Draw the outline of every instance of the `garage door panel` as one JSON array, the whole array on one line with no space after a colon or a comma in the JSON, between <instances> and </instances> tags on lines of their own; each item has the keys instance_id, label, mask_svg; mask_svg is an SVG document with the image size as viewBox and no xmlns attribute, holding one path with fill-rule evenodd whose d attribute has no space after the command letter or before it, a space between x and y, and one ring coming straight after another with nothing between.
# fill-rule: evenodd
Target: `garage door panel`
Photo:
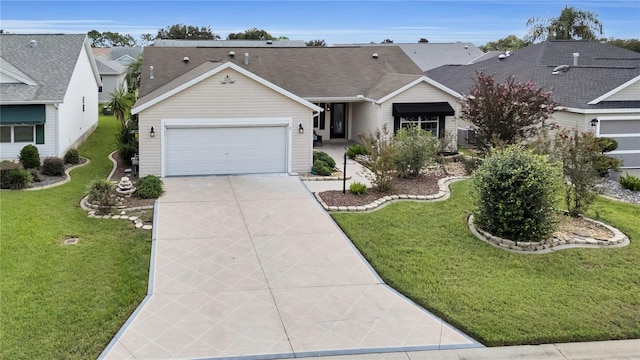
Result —
<instances>
[{"instance_id":1,"label":"garage door panel","mask_svg":"<svg viewBox=\"0 0 640 360\"><path fill-rule=\"evenodd\" d=\"M600 124L600 135L615 134L640 133L640 120L603 120Z\"/></svg>"},{"instance_id":2,"label":"garage door panel","mask_svg":"<svg viewBox=\"0 0 640 360\"><path fill-rule=\"evenodd\" d=\"M186 175L244 174L249 173L272 173L287 172L287 126L262 126L260 127L220 127L168 128L166 134L166 172L167 176Z\"/></svg>"}]
</instances>

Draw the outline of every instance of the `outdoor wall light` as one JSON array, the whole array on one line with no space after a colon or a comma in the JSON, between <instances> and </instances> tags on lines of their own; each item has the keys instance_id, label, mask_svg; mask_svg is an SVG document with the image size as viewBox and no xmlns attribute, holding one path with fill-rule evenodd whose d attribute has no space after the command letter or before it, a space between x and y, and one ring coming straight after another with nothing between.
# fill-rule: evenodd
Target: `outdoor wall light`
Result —
<instances>
[{"instance_id":1,"label":"outdoor wall light","mask_svg":"<svg viewBox=\"0 0 640 360\"><path fill-rule=\"evenodd\" d=\"M150 129L150 137L153 138L155 137L155 131L153 125Z\"/></svg>"},{"instance_id":2,"label":"outdoor wall light","mask_svg":"<svg viewBox=\"0 0 640 360\"><path fill-rule=\"evenodd\" d=\"M300 122L299 125L298 130L299 134L304 134L304 129L302 124Z\"/></svg>"},{"instance_id":3,"label":"outdoor wall light","mask_svg":"<svg viewBox=\"0 0 640 360\"><path fill-rule=\"evenodd\" d=\"M590 125L593 127L597 126L597 125L599 121L597 118L593 118L590 122Z\"/></svg>"}]
</instances>

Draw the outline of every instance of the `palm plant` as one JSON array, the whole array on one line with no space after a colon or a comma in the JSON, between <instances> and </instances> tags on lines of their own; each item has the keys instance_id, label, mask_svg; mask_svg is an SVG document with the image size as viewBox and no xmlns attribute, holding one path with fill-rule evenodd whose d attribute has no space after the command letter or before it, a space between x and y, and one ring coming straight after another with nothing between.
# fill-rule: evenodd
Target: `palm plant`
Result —
<instances>
[{"instance_id":1,"label":"palm plant","mask_svg":"<svg viewBox=\"0 0 640 360\"><path fill-rule=\"evenodd\" d=\"M141 54L135 60L128 64L126 72L126 77L128 86L128 90L130 93L134 93L138 90L139 86L140 76L142 65L142 61L143 59Z\"/></svg>"},{"instance_id":2,"label":"palm plant","mask_svg":"<svg viewBox=\"0 0 640 360\"><path fill-rule=\"evenodd\" d=\"M107 105L111 108L113 112L116 117L121 123L124 126L129 115L129 112L134 102L133 95L125 90L124 87L120 87L109 95L111 98Z\"/></svg>"}]
</instances>

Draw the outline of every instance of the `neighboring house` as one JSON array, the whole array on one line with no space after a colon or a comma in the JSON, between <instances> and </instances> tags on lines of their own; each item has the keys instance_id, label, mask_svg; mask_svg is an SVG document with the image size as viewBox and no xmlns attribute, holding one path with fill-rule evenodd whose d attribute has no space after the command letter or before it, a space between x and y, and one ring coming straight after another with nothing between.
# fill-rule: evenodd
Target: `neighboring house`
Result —
<instances>
[{"instance_id":1,"label":"neighboring house","mask_svg":"<svg viewBox=\"0 0 640 360\"><path fill-rule=\"evenodd\" d=\"M253 173L297 173L311 171L313 133L323 136L323 140L349 139L358 140L360 135L374 132L385 125L392 131L415 123L442 138L447 130L455 135L456 123L455 113L461 95L424 76L422 71L398 46L337 47L243 48L167 47L153 46L144 49L139 98L131 112L139 115L140 176L151 174L163 176Z\"/></svg>"},{"instance_id":2,"label":"neighboring house","mask_svg":"<svg viewBox=\"0 0 640 360\"><path fill-rule=\"evenodd\" d=\"M425 71L439 67L443 65L464 65L473 63L486 56L494 57L498 54L491 54L487 55L472 43L455 42L457 43L398 43L376 44L354 44L334 45L337 46L395 46L399 47L420 67L422 71Z\"/></svg>"},{"instance_id":3,"label":"neighboring house","mask_svg":"<svg viewBox=\"0 0 640 360\"><path fill-rule=\"evenodd\" d=\"M95 56L96 62L102 83L102 87L99 88L99 103L103 104L108 102L112 99L110 94L115 92L120 88L127 89L127 68L115 61L110 60L101 54Z\"/></svg>"},{"instance_id":4,"label":"neighboring house","mask_svg":"<svg viewBox=\"0 0 640 360\"><path fill-rule=\"evenodd\" d=\"M0 34L0 158L5 159L16 159L24 146L32 144L39 148L40 157L63 156L68 149L79 146L98 125L98 89L101 85L96 63L86 34L43 35Z\"/></svg>"},{"instance_id":5,"label":"neighboring house","mask_svg":"<svg viewBox=\"0 0 640 360\"><path fill-rule=\"evenodd\" d=\"M623 160L623 169L640 169L640 54L635 52L593 41L568 41L547 41L514 51L507 56L465 66L445 66L425 72L427 76L441 84L460 93L467 94L471 89L478 70L488 74L494 74L498 81L503 81L511 74L520 82L532 81L539 87L553 91L553 99L560 104L559 110L554 115L554 122L564 128L576 128L581 131L595 131L596 136L613 137L618 143L618 149L607 154ZM469 126L466 122L460 121L458 126ZM557 69L560 65L568 65Z\"/></svg>"},{"instance_id":6,"label":"neighboring house","mask_svg":"<svg viewBox=\"0 0 640 360\"><path fill-rule=\"evenodd\" d=\"M304 40L195 40L173 39L157 39L149 46L164 47L214 47L237 48L277 47L306 47Z\"/></svg>"},{"instance_id":7,"label":"neighboring house","mask_svg":"<svg viewBox=\"0 0 640 360\"><path fill-rule=\"evenodd\" d=\"M110 48L109 59L117 62L126 68L131 62L135 61L138 57L142 55L143 47L114 47Z\"/></svg>"}]
</instances>

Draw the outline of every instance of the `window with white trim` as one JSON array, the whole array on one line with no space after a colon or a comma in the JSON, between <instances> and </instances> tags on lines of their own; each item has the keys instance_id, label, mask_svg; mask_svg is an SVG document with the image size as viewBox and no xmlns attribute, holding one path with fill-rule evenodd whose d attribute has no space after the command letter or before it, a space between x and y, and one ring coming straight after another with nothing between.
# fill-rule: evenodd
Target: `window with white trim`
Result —
<instances>
[{"instance_id":1,"label":"window with white trim","mask_svg":"<svg viewBox=\"0 0 640 360\"><path fill-rule=\"evenodd\" d=\"M5 143L34 143L35 139L35 126L31 125L16 125L12 126L0 126L0 142Z\"/></svg>"},{"instance_id":2,"label":"window with white trim","mask_svg":"<svg viewBox=\"0 0 640 360\"><path fill-rule=\"evenodd\" d=\"M410 126L415 125L419 126L424 130L430 131L434 137L438 137L439 129L439 117L435 115L422 115L418 116L404 116L400 117L400 128L407 128Z\"/></svg>"}]
</instances>

